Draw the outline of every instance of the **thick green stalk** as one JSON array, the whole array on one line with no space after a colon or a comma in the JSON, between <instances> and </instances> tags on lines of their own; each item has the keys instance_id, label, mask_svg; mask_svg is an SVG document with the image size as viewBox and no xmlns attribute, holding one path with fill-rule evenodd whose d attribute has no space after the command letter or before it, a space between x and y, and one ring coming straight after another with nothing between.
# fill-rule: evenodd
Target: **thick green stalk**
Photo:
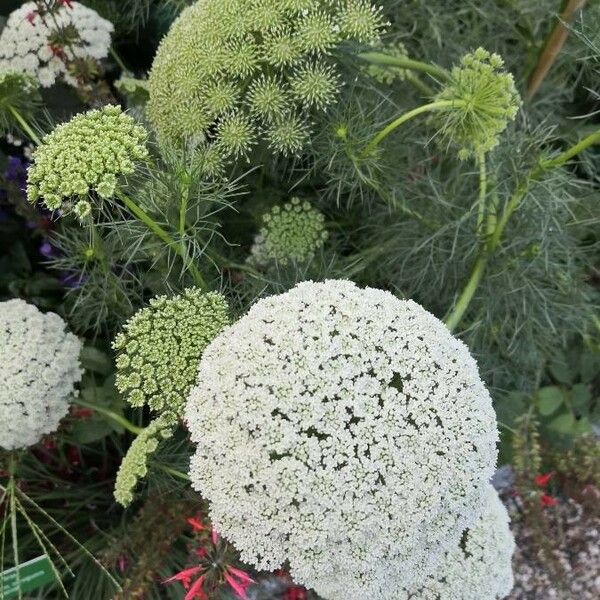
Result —
<instances>
[{"instance_id":1,"label":"thick green stalk","mask_svg":"<svg viewBox=\"0 0 600 600\"><path fill-rule=\"evenodd\" d=\"M83 400L78 398L74 401L77 405L88 408L105 416L112 420L120 426L135 435L139 435L143 430L143 428L136 426L124 417L111 410Z\"/></svg>"},{"instance_id":2,"label":"thick green stalk","mask_svg":"<svg viewBox=\"0 0 600 600\"><path fill-rule=\"evenodd\" d=\"M447 81L451 79L451 75L449 71L437 65L423 62L404 57L393 56L378 52L367 52L358 54L358 58L375 65L398 67L399 68L422 72L431 75L435 78Z\"/></svg>"},{"instance_id":3,"label":"thick green stalk","mask_svg":"<svg viewBox=\"0 0 600 600\"><path fill-rule=\"evenodd\" d=\"M202 289L207 289L206 283L200 272L181 245L176 243L169 233L157 223L138 205L122 191L118 190L116 195L136 218L142 222L156 235L179 255L186 266L190 271L197 286Z\"/></svg>"},{"instance_id":4,"label":"thick green stalk","mask_svg":"<svg viewBox=\"0 0 600 600\"><path fill-rule=\"evenodd\" d=\"M41 145L42 143L39 137L33 130L21 114L13 106L8 106L9 110L24 131L37 146Z\"/></svg>"},{"instance_id":5,"label":"thick green stalk","mask_svg":"<svg viewBox=\"0 0 600 600\"><path fill-rule=\"evenodd\" d=\"M463 103L459 100L439 100L434 102L423 105L409 111L398 117L391 122L375 136L365 147L361 154L362 158L368 157L383 140L400 126L410 120L424 113L430 112L434 112L456 107Z\"/></svg>"},{"instance_id":6,"label":"thick green stalk","mask_svg":"<svg viewBox=\"0 0 600 600\"><path fill-rule=\"evenodd\" d=\"M589 135L576 144L553 159L547 159L540 162L539 168L541 171L548 170L559 167L566 163L569 160L590 147L600 142L600 128L593 133Z\"/></svg>"},{"instance_id":7,"label":"thick green stalk","mask_svg":"<svg viewBox=\"0 0 600 600\"><path fill-rule=\"evenodd\" d=\"M498 247L511 216L518 208L532 185L546 172L564 165L569 160L592 145L600 142L600 131L599 129L553 159L541 160L538 165L531 170L525 181L519 184L506 205L505 209L493 228L489 228L490 234L486 244L482 246L468 280L456 303L445 319L445 323L451 331L455 329L461 321L469 306L481 281L490 258L493 253ZM490 212L489 218L493 218Z\"/></svg>"}]
</instances>

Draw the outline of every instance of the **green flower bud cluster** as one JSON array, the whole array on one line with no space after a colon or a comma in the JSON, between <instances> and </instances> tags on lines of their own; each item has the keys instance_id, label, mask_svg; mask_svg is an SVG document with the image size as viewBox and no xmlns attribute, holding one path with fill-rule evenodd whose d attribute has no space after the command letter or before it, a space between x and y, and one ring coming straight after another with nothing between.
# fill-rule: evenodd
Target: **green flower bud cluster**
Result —
<instances>
[{"instance_id":1,"label":"green flower bud cluster","mask_svg":"<svg viewBox=\"0 0 600 600\"><path fill-rule=\"evenodd\" d=\"M407 74L407 70L400 67L395 66L372 64L368 64L362 69L365 73L380 83L386 85L392 85L396 80L405 81ZM406 58L408 54L406 47L400 42L386 44L377 44L374 49L384 53L389 56L397 58Z\"/></svg>"},{"instance_id":2,"label":"green flower bud cluster","mask_svg":"<svg viewBox=\"0 0 600 600\"><path fill-rule=\"evenodd\" d=\"M264 139L273 151L286 155L297 154L304 146L309 134L309 109L322 111L335 100L340 87L340 77L328 55L342 42L369 43L376 42L385 23L380 8L373 5L370 0L200 0L183 11L161 43L150 73L148 115L161 139L170 142L210 137L222 162L247 154L260 139ZM212 126L217 123L216 134Z\"/></svg>"},{"instance_id":3,"label":"green flower bud cluster","mask_svg":"<svg viewBox=\"0 0 600 600\"><path fill-rule=\"evenodd\" d=\"M132 117L122 112L120 107L110 105L77 115L68 122L58 126L43 139L42 143L34 152L32 165L28 173L28 198L32 203L41 198L48 209L68 211L72 208L79 216L87 214L90 208L87 198L91 192L96 192L101 198L110 198L115 192L119 175L133 173L135 162L148 159L148 152L145 146L147 133Z\"/></svg>"},{"instance_id":4,"label":"green flower bud cluster","mask_svg":"<svg viewBox=\"0 0 600 600\"><path fill-rule=\"evenodd\" d=\"M30 75L25 73L13 71L0 70L0 134L3 134L10 130L15 122L15 116L13 111L15 111L22 117L26 119L40 107L41 99L39 92L37 80Z\"/></svg>"},{"instance_id":5,"label":"green flower bud cluster","mask_svg":"<svg viewBox=\"0 0 600 600\"><path fill-rule=\"evenodd\" d=\"M503 60L499 55L490 53L481 47L462 58L460 64L452 69L451 80L438 95L436 99L456 101L456 105L450 110L437 113L436 118L444 139L460 146L459 156L462 160L473 154L477 155L487 152L498 145L500 135L515 117L521 105L521 101L511 74L503 70Z\"/></svg>"},{"instance_id":6,"label":"green flower bud cluster","mask_svg":"<svg viewBox=\"0 0 600 600\"><path fill-rule=\"evenodd\" d=\"M133 500L133 492L139 480L145 477L147 473L147 463L149 456L155 452L160 442L171 437L173 429L177 421L172 414L167 413L160 416L153 421L135 438L121 463L115 482L114 497L122 506L128 506Z\"/></svg>"},{"instance_id":7,"label":"green flower bud cluster","mask_svg":"<svg viewBox=\"0 0 600 600\"><path fill-rule=\"evenodd\" d=\"M117 370L116 387L133 407L141 407L146 404L154 411L162 413L170 412L177 415L181 412L190 388L195 381L198 362L205 348L229 323L228 305L222 295L215 293L204 293L192 287L179 295L171 297L162 296L152 299L149 306L140 310L124 325L123 332L117 335L112 346L118 353L116 361Z\"/></svg>"},{"instance_id":8,"label":"green flower bud cluster","mask_svg":"<svg viewBox=\"0 0 600 600\"><path fill-rule=\"evenodd\" d=\"M302 201L298 198L292 198L290 202L283 205L283 207L276 206L263 216L263 226L258 237L256 246L252 251L258 262L272 260L286 265L288 261L303 262L311 259L323 245L328 236L328 232L325 228L325 216L306 201Z\"/></svg>"}]
</instances>

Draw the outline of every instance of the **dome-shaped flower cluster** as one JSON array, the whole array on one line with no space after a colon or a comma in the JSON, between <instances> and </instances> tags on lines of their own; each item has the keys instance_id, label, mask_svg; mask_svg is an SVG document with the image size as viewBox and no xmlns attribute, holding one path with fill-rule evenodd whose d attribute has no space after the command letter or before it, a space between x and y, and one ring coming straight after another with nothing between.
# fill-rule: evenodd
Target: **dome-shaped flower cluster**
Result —
<instances>
[{"instance_id":1,"label":"dome-shaped flower cluster","mask_svg":"<svg viewBox=\"0 0 600 600\"><path fill-rule=\"evenodd\" d=\"M15 110L22 117L26 119L37 109L41 102L37 81L31 76L25 73L8 70L3 70L0 66L0 134L5 133L15 122Z\"/></svg>"},{"instance_id":2,"label":"dome-shaped flower cluster","mask_svg":"<svg viewBox=\"0 0 600 600\"><path fill-rule=\"evenodd\" d=\"M515 542L509 527L509 516L493 486L488 485L485 497L485 503L479 519L463 534L461 540L454 549L447 552L441 563L418 591L398 590L397 600L501 600L509 594L513 586L512 556L515 546Z\"/></svg>"},{"instance_id":3,"label":"dome-shaped flower cluster","mask_svg":"<svg viewBox=\"0 0 600 600\"><path fill-rule=\"evenodd\" d=\"M0 380L0 447L9 450L26 447L37 443L43 436L56 430L60 421L66 414L75 391L75 384L79 382L82 372L79 361L81 343L76 336L66 331L66 323L55 313L42 313L34 306L20 299L14 299L0 303L0 361L2 365Z\"/></svg>"},{"instance_id":4,"label":"dome-shaped flower cluster","mask_svg":"<svg viewBox=\"0 0 600 600\"><path fill-rule=\"evenodd\" d=\"M368 0L200 0L183 12L161 43L150 73L148 115L161 138L173 142L188 138L203 138L213 124L217 122L215 145L221 159L243 155L262 137L274 151L286 154L296 154L302 149L309 132L309 109L323 110L335 100L340 84L339 75L327 56L343 40L369 44L377 39L384 24L381 10Z\"/></svg>"},{"instance_id":5,"label":"dome-shaped flower cluster","mask_svg":"<svg viewBox=\"0 0 600 600\"><path fill-rule=\"evenodd\" d=\"M162 296L152 299L149 306L140 310L124 325L123 330L114 340L113 347L119 353L116 360L117 370L116 386L132 406L140 407L146 404L154 411L180 414L188 393L195 380L198 362L205 348L229 323L229 310L226 300L218 293L204 293L197 289L191 288L176 296L170 297Z\"/></svg>"},{"instance_id":6,"label":"dome-shaped flower cluster","mask_svg":"<svg viewBox=\"0 0 600 600\"><path fill-rule=\"evenodd\" d=\"M350 281L328 281L323 283L303 282L287 293L258 301L243 318L220 334L206 349L200 362L197 382L191 391L184 415L197 448L189 469L193 486L209 501L211 518L218 530L239 549L243 560L261 569L277 569L288 561L292 578L330 600L353 598L396 599L398 588L419 586L482 511L485 486L495 467L497 431L491 400L465 344L452 337L444 324L412 301L402 301L385 291L358 288Z\"/></svg>"},{"instance_id":7,"label":"dome-shaped flower cluster","mask_svg":"<svg viewBox=\"0 0 600 600\"><path fill-rule=\"evenodd\" d=\"M516 89L513 75L503 70L503 60L499 55L490 53L482 48L478 48L475 52L465 55L458 66L454 67L451 72L451 80L437 96L437 100L451 100L456 102L452 109L441 112L433 117L438 124L444 139L460 146L460 158L466 158L472 154L479 154L487 152L497 146L499 136L516 116L522 102Z\"/></svg>"},{"instance_id":8,"label":"dome-shaped flower cluster","mask_svg":"<svg viewBox=\"0 0 600 600\"><path fill-rule=\"evenodd\" d=\"M295 197L281 207L275 206L263 216L263 226L251 252L257 264L273 260L285 265L288 261L303 262L311 259L323 245L328 236L328 232L325 228L325 217L321 212L312 207L310 203Z\"/></svg>"},{"instance_id":9,"label":"dome-shaped flower cluster","mask_svg":"<svg viewBox=\"0 0 600 600\"><path fill-rule=\"evenodd\" d=\"M42 143L33 154L33 163L28 172L27 194L31 203L41 198L49 210L69 210L73 205L71 200L75 198L74 211L82 217L83 207L88 208L87 196L93 191L103 198L109 198L114 194L119 175L133 173L136 161L144 160L149 156L145 144L147 133L131 116L123 113L120 107L108 105L76 116L68 122L60 125L42 139Z\"/></svg>"},{"instance_id":10,"label":"dome-shaped flower cluster","mask_svg":"<svg viewBox=\"0 0 600 600\"><path fill-rule=\"evenodd\" d=\"M36 2L26 2L10 14L7 22L0 35L0 68L15 70L28 73L35 77L43 87L50 87L58 80L62 80L76 87L77 81L68 71L67 62L77 59L101 59L107 57L111 42L111 35L114 29L112 23L100 17L97 12L77 2L73 1L53 10L53 14L38 14Z\"/></svg>"}]
</instances>

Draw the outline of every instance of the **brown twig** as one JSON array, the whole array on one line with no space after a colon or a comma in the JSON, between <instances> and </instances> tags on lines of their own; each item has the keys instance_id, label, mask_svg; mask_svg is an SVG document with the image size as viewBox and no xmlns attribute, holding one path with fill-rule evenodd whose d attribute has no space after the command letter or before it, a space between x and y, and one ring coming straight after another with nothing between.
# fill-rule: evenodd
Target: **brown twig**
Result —
<instances>
[{"instance_id":1,"label":"brown twig","mask_svg":"<svg viewBox=\"0 0 600 600\"><path fill-rule=\"evenodd\" d=\"M528 101L536 94L543 81L552 67L564 45L568 37L569 32L566 26L573 18L575 14L585 6L587 0L568 0L568 1L556 25L550 35L529 80L525 97Z\"/></svg>"}]
</instances>

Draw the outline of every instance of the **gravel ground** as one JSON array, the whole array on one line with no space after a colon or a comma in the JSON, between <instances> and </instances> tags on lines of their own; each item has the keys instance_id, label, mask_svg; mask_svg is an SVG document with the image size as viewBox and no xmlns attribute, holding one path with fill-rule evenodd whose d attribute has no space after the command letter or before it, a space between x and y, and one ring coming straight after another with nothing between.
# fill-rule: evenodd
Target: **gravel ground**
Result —
<instances>
[{"instance_id":1,"label":"gravel ground","mask_svg":"<svg viewBox=\"0 0 600 600\"><path fill-rule=\"evenodd\" d=\"M537 526L523 519L517 502L511 499L507 503L512 516L512 528L516 539L517 547L514 557L515 586L508 600L600 600L600 491L590 486L582 500L562 500L557 506L544 508L540 514L540 520Z\"/></svg>"}]
</instances>

